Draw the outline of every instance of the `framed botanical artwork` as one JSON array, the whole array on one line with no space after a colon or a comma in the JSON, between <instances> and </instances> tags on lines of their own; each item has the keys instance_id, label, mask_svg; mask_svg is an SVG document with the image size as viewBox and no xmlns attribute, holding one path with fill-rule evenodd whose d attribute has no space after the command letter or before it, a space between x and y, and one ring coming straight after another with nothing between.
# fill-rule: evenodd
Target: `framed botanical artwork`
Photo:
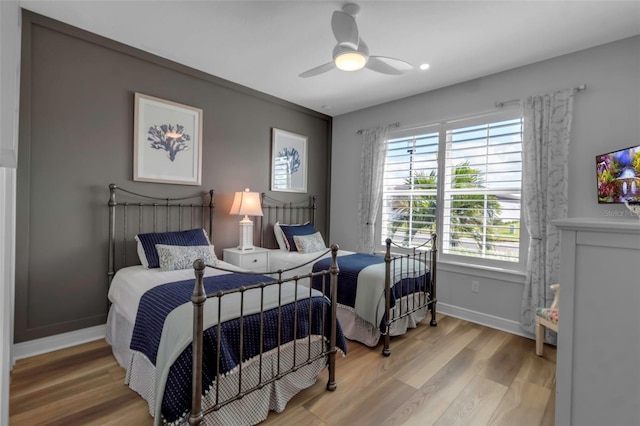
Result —
<instances>
[{"instance_id":1,"label":"framed botanical artwork","mask_svg":"<svg viewBox=\"0 0 640 426\"><path fill-rule=\"evenodd\" d=\"M135 92L134 135L134 156L133 179L137 181L189 185L200 185L202 170L202 110L189 106Z\"/></svg>"},{"instance_id":2,"label":"framed botanical artwork","mask_svg":"<svg viewBox=\"0 0 640 426\"><path fill-rule=\"evenodd\" d=\"M307 137L280 129L272 128L272 135L271 183L271 191L292 192L307 193Z\"/></svg>"}]
</instances>

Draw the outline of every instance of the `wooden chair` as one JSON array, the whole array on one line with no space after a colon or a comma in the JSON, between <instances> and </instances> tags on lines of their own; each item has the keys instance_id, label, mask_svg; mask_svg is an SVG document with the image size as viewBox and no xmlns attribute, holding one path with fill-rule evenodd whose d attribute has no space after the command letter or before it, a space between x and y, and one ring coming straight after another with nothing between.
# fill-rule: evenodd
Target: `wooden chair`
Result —
<instances>
[{"instance_id":1,"label":"wooden chair","mask_svg":"<svg viewBox=\"0 0 640 426\"><path fill-rule=\"evenodd\" d=\"M558 305L560 289L559 288L559 284L554 284L549 287L555 292L553 301L551 306L547 308L542 307L538 307L536 311L535 337L536 339L536 355L542 356L544 343L545 331L548 328L558 333L559 315Z\"/></svg>"}]
</instances>

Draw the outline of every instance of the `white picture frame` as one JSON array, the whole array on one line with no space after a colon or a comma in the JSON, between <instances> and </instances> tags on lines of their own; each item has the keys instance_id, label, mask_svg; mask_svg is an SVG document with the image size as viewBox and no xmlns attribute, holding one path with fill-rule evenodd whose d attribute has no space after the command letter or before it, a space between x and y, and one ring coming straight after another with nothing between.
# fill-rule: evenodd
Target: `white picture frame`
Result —
<instances>
[{"instance_id":1,"label":"white picture frame","mask_svg":"<svg viewBox=\"0 0 640 426\"><path fill-rule=\"evenodd\" d=\"M307 193L307 137L281 129L272 128L271 182L271 191Z\"/></svg>"},{"instance_id":2,"label":"white picture frame","mask_svg":"<svg viewBox=\"0 0 640 426\"><path fill-rule=\"evenodd\" d=\"M202 109L135 92L133 177L133 181L189 185L201 185L202 165Z\"/></svg>"}]
</instances>

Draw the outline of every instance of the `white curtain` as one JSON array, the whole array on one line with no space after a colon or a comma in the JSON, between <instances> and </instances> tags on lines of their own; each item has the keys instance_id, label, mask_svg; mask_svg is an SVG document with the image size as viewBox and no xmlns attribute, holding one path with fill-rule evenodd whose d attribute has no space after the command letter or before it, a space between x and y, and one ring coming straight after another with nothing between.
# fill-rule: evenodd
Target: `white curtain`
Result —
<instances>
[{"instance_id":1,"label":"white curtain","mask_svg":"<svg viewBox=\"0 0 640 426\"><path fill-rule=\"evenodd\" d=\"M360 235L358 247L358 252L372 253L375 249L375 224L382 197L382 186L384 166L386 154L388 126L382 126L363 131L360 192L358 208Z\"/></svg>"},{"instance_id":2,"label":"white curtain","mask_svg":"<svg viewBox=\"0 0 640 426\"><path fill-rule=\"evenodd\" d=\"M525 224L529 232L530 239L525 283L521 309L521 326L524 331L534 332L536 308L550 305L554 296L548 286L558 281L560 260L560 232L551 223L552 219L567 218L568 172L568 154L572 116L573 90L567 90L528 98L522 104L524 121L523 136L523 189L522 193ZM555 335L548 335L548 341L555 344Z\"/></svg>"}]
</instances>

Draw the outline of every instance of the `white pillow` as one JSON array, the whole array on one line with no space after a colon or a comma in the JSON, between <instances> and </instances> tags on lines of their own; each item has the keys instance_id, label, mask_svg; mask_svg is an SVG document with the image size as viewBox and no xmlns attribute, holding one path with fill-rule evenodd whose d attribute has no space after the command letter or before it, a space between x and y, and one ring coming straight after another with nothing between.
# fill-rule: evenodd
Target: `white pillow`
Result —
<instances>
[{"instance_id":1,"label":"white pillow","mask_svg":"<svg viewBox=\"0 0 640 426\"><path fill-rule=\"evenodd\" d=\"M326 245L319 231L315 233L308 235L294 235L293 237L296 246L299 253L310 253L322 251L327 250Z\"/></svg>"},{"instance_id":2,"label":"white pillow","mask_svg":"<svg viewBox=\"0 0 640 426\"><path fill-rule=\"evenodd\" d=\"M172 245L156 244L156 249L158 253L160 268L161 271L170 271L184 269L189 269L193 267L193 262L197 259L202 259L207 265L217 265L217 259L215 255L213 245L191 246L176 246Z\"/></svg>"},{"instance_id":3,"label":"white pillow","mask_svg":"<svg viewBox=\"0 0 640 426\"><path fill-rule=\"evenodd\" d=\"M280 249L281 250L285 251L289 251L289 250L286 243L286 239L284 233L280 227L279 221L274 224L274 233L276 241Z\"/></svg>"},{"instance_id":4,"label":"white pillow","mask_svg":"<svg viewBox=\"0 0 640 426\"><path fill-rule=\"evenodd\" d=\"M137 235L136 234L135 239L137 243L137 252L139 259L141 263L144 268L149 269L149 265L144 250L144 248Z\"/></svg>"}]
</instances>

